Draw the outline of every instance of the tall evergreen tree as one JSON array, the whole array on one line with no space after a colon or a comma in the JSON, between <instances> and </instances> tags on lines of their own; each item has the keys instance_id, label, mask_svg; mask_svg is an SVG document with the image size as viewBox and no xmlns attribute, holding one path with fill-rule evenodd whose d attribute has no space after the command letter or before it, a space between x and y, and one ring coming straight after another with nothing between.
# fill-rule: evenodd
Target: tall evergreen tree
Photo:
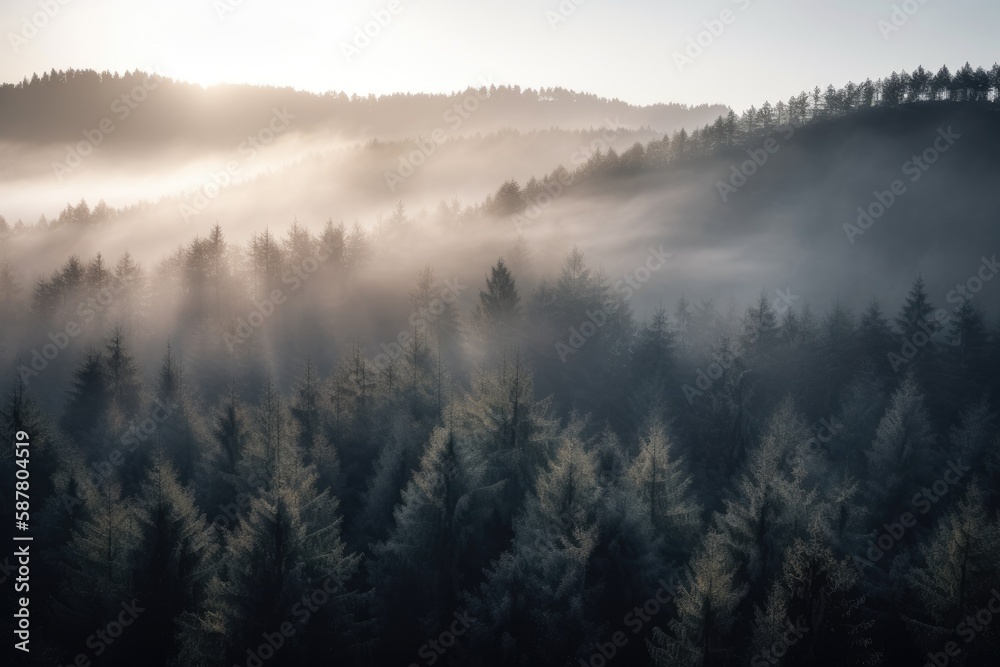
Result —
<instances>
[{"instance_id":1,"label":"tall evergreen tree","mask_svg":"<svg viewBox=\"0 0 1000 667\"><path fill-rule=\"evenodd\" d=\"M546 664L563 664L584 656L578 654L587 642L596 638L597 628L592 625L599 583L591 581L587 575L599 538L598 515L601 497L593 455L588 453L571 430L564 437L549 467L539 475L535 492L528 499L524 514L517 523L513 547L494 563L478 596L471 601L472 614L484 620L473 634L478 654L496 656L499 660L483 661L487 664L528 664L532 660L541 660Z\"/></svg>"},{"instance_id":2,"label":"tall evergreen tree","mask_svg":"<svg viewBox=\"0 0 1000 667\"><path fill-rule=\"evenodd\" d=\"M760 443L749 454L745 469L737 479L733 496L724 500L725 512L719 515L718 523L735 557L741 564L741 574L750 585L751 597L759 598L765 585L780 569L783 553L796 537L804 534L816 501L815 489L808 487L815 482L809 477L814 460L807 450L809 435L805 421L795 410L789 397L772 414Z\"/></svg>"},{"instance_id":3,"label":"tall evergreen tree","mask_svg":"<svg viewBox=\"0 0 1000 667\"><path fill-rule=\"evenodd\" d=\"M452 620L452 614L460 608L462 590L467 586L467 577L480 574L469 566L480 538L480 524L494 501L499 484L489 488L479 487L480 472L449 429L439 428L434 431L418 468L402 493L401 502L394 512L395 525L388 539L375 547L372 583L380 592L380 607L394 641L406 646L435 631ZM434 576L426 576L426 563L435 563Z\"/></svg>"},{"instance_id":4,"label":"tall evergreen tree","mask_svg":"<svg viewBox=\"0 0 1000 667\"><path fill-rule=\"evenodd\" d=\"M886 502L889 507L902 507L907 490L914 484L924 480L928 472L934 440L934 435L923 404L923 397L912 374L908 374L891 398L890 404L879 424L875 439L867 453L869 486L872 496Z\"/></svg>"},{"instance_id":5,"label":"tall evergreen tree","mask_svg":"<svg viewBox=\"0 0 1000 667\"><path fill-rule=\"evenodd\" d=\"M521 301L516 285L516 281L501 257L492 268L488 278L486 291L480 291L478 306L474 314L474 321L481 337L496 352L501 352L516 342L521 322Z\"/></svg>"},{"instance_id":6,"label":"tall evergreen tree","mask_svg":"<svg viewBox=\"0 0 1000 667\"><path fill-rule=\"evenodd\" d=\"M275 456L270 463L280 471L269 485L254 496L234 531L226 535L222 568L211 587L207 609L189 631L188 650L219 651L216 657L230 663L245 660L246 651L259 646L263 633L279 631L282 623L294 623L297 640L281 648L283 660L294 662L349 651L359 629L354 617L363 599L349 587L362 558L359 554L349 554L341 538L337 499L327 491L317 492L315 470L303 465L294 447L288 447L279 465ZM325 600L322 605L313 602L313 611L302 600Z\"/></svg>"},{"instance_id":7,"label":"tall evergreen tree","mask_svg":"<svg viewBox=\"0 0 1000 667\"><path fill-rule=\"evenodd\" d=\"M534 482L535 477L554 453L557 426L548 400L536 401L533 394L533 375L516 357L513 364L503 361L493 370L480 369L473 378L471 391L446 412L446 423L453 423L460 440L468 443L474 455L484 462L484 483L488 485L505 481L499 520L508 525Z\"/></svg>"},{"instance_id":8,"label":"tall evergreen tree","mask_svg":"<svg viewBox=\"0 0 1000 667\"><path fill-rule=\"evenodd\" d=\"M700 508L693 498L691 491L692 479L683 469L681 459L672 454L672 448L661 417L652 416L643 433L638 455L632 463L627 475L629 485L640 498L650 523L658 533L664 536L666 545L670 553L686 552L689 541L700 528Z\"/></svg>"},{"instance_id":9,"label":"tall evergreen tree","mask_svg":"<svg viewBox=\"0 0 1000 667\"><path fill-rule=\"evenodd\" d=\"M920 549L920 560L909 576L918 599L922 603L920 616L910 623L912 630L918 638L928 635L939 643L955 638L953 632L972 611L981 607L1000 583L1000 517L991 514L986 503L987 497L980 485L974 481L957 507L941 517L927 541ZM969 661L984 660L996 650L998 641L987 632L987 639L978 646L961 644Z\"/></svg>"},{"instance_id":10,"label":"tall evergreen tree","mask_svg":"<svg viewBox=\"0 0 1000 667\"><path fill-rule=\"evenodd\" d=\"M205 603L208 583L214 571L217 543L208 531L205 516L195 505L193 494L182 487L175 472L166 457L158 453L152 461L135 507L139 535L135 553L135 594L148 610L132 631L138 635L140 644L163 664L173 663L181 648L177 644L177 628L185 614L191 614Z\"/></svg>"},{"instance_id":11,"label":"tall evergreen tree","mask_svg":"<svg viewBox=\"0 0 1000 667\"><path fill-rule=\"evenodd\" d=\"M737 653L729 639L735 620L735 611L747 592L747 586L737 584L737 565L726 545L726 537L712 529L705 537L702 546L691 562L676 600L677 617L669 622L669 633L655 626L652 638L647 643L652 662L656 667L691 666L704 667L727 664Z\"/></svg>"}]
</instances>

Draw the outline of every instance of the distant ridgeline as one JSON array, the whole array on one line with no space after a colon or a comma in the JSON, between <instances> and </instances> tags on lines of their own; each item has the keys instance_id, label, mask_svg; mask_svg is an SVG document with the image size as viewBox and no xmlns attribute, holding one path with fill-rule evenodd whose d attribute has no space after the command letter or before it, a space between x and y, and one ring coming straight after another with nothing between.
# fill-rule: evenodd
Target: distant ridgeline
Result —
<instances>
[{"instance_id":1,"label":"distant ridgeline","mask_svg":"<svg viewBox=\"0 0 1000 667\"><path fill-rule=\"evenodd\" d=\"M733 110L690 132L682 128L643 145L640 141L620 154L611 147L620 130L684 122L725 110L720 106L653 105L645 108L558 88L539 90L492 86L480 122L489 126L491 118L511 132L512 122L502 123L503 117L527 112L536 127L555 126L560 120L590 128L613 117L617 126L607 127L603 135L541 179L532 178L522 187L511 179L478 206L468 207L464 214L517 215L555 184L578 184L599 175L623 176L653 169L662 169L750 144L759 139L801 127L871 110L949 102L997 107L1000 102L1000 64L988 70L967 63L953 74L946 65L933 74L923 68L836 88L832 85L790 97L788 101L751 107L738 116ZM394 128L415 136L439 119L443 96L418 94L358 97L335 92L320 95L287 89L229 86L204 90L192 83L168 82L185 94L171 95L151 118L160 125L136 130L149 141L175 134L212 141L215 126L222 134L238 136L249 129L224 117L203 118L184 107L193 95L216 95L238 106L286 104L297 111L296 125L308 129L335 117L339 129L349 135L406 117L410 127ZM0 125L0 138L38 139L41 130L75 137L79 129L58 130L60 123L71 124L65 116L51 124L37 122L39 108L48 108L43 117L51 118L53 105L75 114L80 109L102 110L112 89L128 90L148 77L139 72L122 75L71 70L65 73L55 71L15 84L0 84L0 106L10 110ZM34 224L0 219L0 238L32 229L101 222L133 214L150 207L146 202L116 210L102 201L92 208L83 200L67 207L52 221L43 216ZM68 89L75 104L51 104L54 99L65 100Z\"/></svg>"},{"instance_id":2,"label":"distant ridgeline","mask_svg":"<svg viewBox=\"0 0 1000 667\"><path fill-rule=\"evenodd\" d=\"M152 79L159 84L143 105L143 112L128 120L129 140L146 143L171 140L197 141L199 145L228 147L259 126L261 113L268 115L273 107L287 107L295 116L298 131L333 130L349 140L366 140L375 137L411 137L441 123L443 112L475 90L487 101L464 125L464 131L485 132L508 128L524 130L549 128L586 129L613 117L632 127L649 126L658 132L699 124L726 110L726 105L659 104L640 106L558 87L533 89L495 84L485 77L471 82L466 89L447 94L405 93L360 96L334 91L319 94L295 89L247 85L223 85L204 87L153 73L136 71L123 74L85 70L52 71L15 84L0 84L0 108L6 110L0 128L0 140L27 142L70 141L79 138L82 120L91 121L108 114L113 102Z\"/></svg>"}]
</instances>

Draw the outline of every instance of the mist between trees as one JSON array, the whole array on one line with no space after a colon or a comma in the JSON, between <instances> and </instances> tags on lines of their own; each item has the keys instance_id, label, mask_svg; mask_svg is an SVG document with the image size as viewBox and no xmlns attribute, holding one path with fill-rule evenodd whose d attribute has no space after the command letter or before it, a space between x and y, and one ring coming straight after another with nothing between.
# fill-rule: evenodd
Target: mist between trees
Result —
<instances>
[{"instance_id":1,"label":"mist between trees","mask_svg":"<svg viewBox=\"0 0 1000 667\"><path fill-rule=\"evenodd\" d=\"M556 665L573 664L731 665L758 657L769 664L891 664L948 658L981 665L997 654L997 636L978 614L1000 582L1000 444L996 422L1000 331L978 302L991 264L965 266L945 301L953 308L941 319L926 286L912 266L892 303L813 305L786 289L776 302L772 284L747 306L701 299L641 310L668 290L670 262L630 297L592 258L521 237L507 246L508 220L560 178L506 184L469 213L452 204L441 207L442 229L459 230L476 215L502 224L500 235L476 237L483 249L426 269L421 229L401 205L375 231L328 222L316 231L294 222L280 237L268 228L242 243L227 238L220 225L153 262L123 255L112 269L101 254L73 256L41 276L18 272L15 256L0 263L1 352L12 386L0 406L0 428L9 443L18 431L31 433L37 560L32 623L45 666L75 659L99 623L118 617L122 600L140 600L145 609L101 657L105 664L338 664ZM598 185L752 140L786 122L839 117L858 107L951 99L995 100L995 86L968 67L954 77L899 77L795 99L625 152L592 154L569 182ZM312 257L317 265L307 281L230 353L224 337ZM5 244L111 215L81 204L50 228L0 227ZM596 312L604 317L569 364L562 362L556 344ZM77 336L65 329L81 304L108 300ZM887 546L875 567L856 566L871 544ZM684 389L701 370L711 381L692 402ZM627 236L632 271L649 245ZM59 348L42 372L29 364L51 344ZM304 608L310 619L292 633L281 629ZM965 620L971 612L979 629L967 645ZM446 299L445 274L463 287ZM887 291L888 271L866 289ZM0 458L6 479L14 477L12 458ZM473 620L458 633L456 613ZM749 199L756 181L731 202Z\"/></svg>"},{"instance_id":2,"label":"mist between trees","mask_svg":"<svg viewBox=\"0 0 1000 667\"><path fill-rule=\"evenodd\" d=\"M34 492L44 507L35 519L47 577L37 580L48 603L32 610L46 660L73 660L94 630L93 619L110 618L122 600L141 599L144 610L100 658L108 664L248 664L293 664L332 659L344 664L730 664L740 655L770 664L844 664L844 660L892 664L897 657L939 652L954 639L959 619L998 586L1000 450L996 420L998 338L969 289L946 325L896 373L891 354L935 309L919 278L891 320L875 302L859 314L834 303L822 315L789 289L763 294L741 314L703 299L636 317L625 293L575 249L552 276L529 270L522 248L495 262L477 282L440 281L432 268L422 269L398 298L403 316L386 326L414 333L388 355L378 337L337 340L346 313L364 311L342 288L363 294L373 286L382 251L376 237L329 222L317 236L297 223L280 239L268 230L243 245L227 241L219 226L150 269L126 257L111 271L102 259L72 259L25 297L8 283L5 314L30 349L89 299L113 288L117 297L94 319L95 335L82 336L27 387L16 363L0 416L3 433L31 433ZM327 255L300 290L229 354L223 338L247 309L320 250ZM590 313L605 315L571 363L562 363L554 345ZM996 650L996 635L984 630L960 649L973 661ZM691 402L683 386L710 366L712 382ZM472 621L452 631L456 613Z\"/></svg>"}]
</instances>

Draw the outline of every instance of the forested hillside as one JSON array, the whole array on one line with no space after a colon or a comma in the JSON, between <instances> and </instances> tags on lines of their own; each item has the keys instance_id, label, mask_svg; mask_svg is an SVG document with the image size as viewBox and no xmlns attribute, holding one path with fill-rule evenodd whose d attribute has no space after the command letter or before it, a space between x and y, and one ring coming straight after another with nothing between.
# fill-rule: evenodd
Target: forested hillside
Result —
<instances>
[{"instance_id":1,"label":"forested hillside","mask_svg":"<svg viewBox=\"0 0 1000 667\"><path fill-rule=\"evenodd\" d=\"M392 139L410 138L442 122L443 110L453 111L445 121L462 120L466 132L488 132L506 128L523 131L542 130L557 126L570 131L595 127L613 117L633 127L648 126L659 133L670 133L684 126L695 127L726 111L724 105L689 106L676 104L640 106L561 88L525 89L495 81L487 75L469 81L468 89L448 95L406 94L361 97L337 91L320 95L291 89L232 85L207 88L174 80L155 72L103 72L72 70L37 73L17 84L0 84L0 107L6 111L0 130L0 140L23 142L73 141L82 130L108 113L112 100L120 100L116 108L135 110L146 99L128 101L136 86L152 87L148 94L152 99L113 142L128 148L177 141L226 146L237 143L257 128L259 115L267 116L276 105L293 113L302 132L322 130L345 139L368 139L374 136ZM481 113L459 108L471 92L481 93L482 101L490 100Z\"/></svg>"},{"instance_id":2,"label":"forested hillside","mask_svg":"<svg viewBox=\"0 0 1000 667\"><path fill-rule=\"evenodd\" d=\"M436 210L411 213L401 201L374 226L292 217L230 236L226 223L173 233L169 250L119 251L121 229L149 212L78 205L30 229L0 219L0 356L5 376L0 428L4 441L30 440L30 457L3 448L3 477L11 486L30 458L32 525L32 661L40 665L525 665L919 665L940 654L961 665L991 665L1000 648L992 601L1000 598L1000 334L995 196L983 188L996 167L976 171L997 144L998 72L967 69L896 76L726 116L695 132L660 137L622 153L593 145L585 159L520 184L510 179L476 205L443 202ZM889 151L871 166L865 137L921 152L961 120L958 147L881 222L850 238L873 181L884 191L909 157ZM824 158L839 147L845 151L836 181L852 203L829 219L798 205L772 229L747 213L780 210L785 192L832 181ZM672 210L671 225L629 226L656 183L693 189L712 206ZM600 217L608 254L596 253L584 226L569 234L565 222L594 208ZM46 239L83 248L48 266L24 250ZM757 149L771 156L744 188L727 180ZM809 262L827 255L879 258L886 271L863 271L864 261ZM730 270L752 300L719 288L717 275ZM808 254L794 255L773 239L814 239ZM965 180L962 195L929 212L925 206ZM10 637L17 601L8 596L2 626ZM797 138L779 152L766 147L787 129ZM776 279L760 288L752 265L764 264ZM6 492L0 510L8 517L20 508ZM0 578L14 579L16 562L6 561ZM826 299L830 281L851 286Z\"/></svg>"}]
</instances>

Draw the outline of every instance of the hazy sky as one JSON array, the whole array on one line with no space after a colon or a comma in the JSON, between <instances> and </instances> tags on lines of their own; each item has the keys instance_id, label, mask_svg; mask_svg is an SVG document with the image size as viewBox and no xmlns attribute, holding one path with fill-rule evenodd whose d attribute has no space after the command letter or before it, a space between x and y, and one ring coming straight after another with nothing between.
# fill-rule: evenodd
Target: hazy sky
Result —
<instances>
[{"instance_id":1,"label":"hazy sky","mask_svg":"<svg viewBox=\"0 0 1000 667\"><path fill-rule=\"evenodd\" d=\"M841 83L917 66L992 65L1000 6L995 0L836 0L711 0L703 2L662 0L367 0L352 2L297 0L1 0L0 80L17 81L35 71L72 68L105 70L158 69L163 74L199 83L246 82L291 86L314 91L339 90L359 94L410 91L448 92L487 80L526 87L561 86L635 102L725 103L741 109L769 98L772 102L818 84ZM680 68L674 58L725 9L732 13L718 36L703 34L704 52ZM890 21L894 5L919 8L894 31L879 28L879 19ZM380 12L385 23L367 45L355 44L356 30L372 20ZM43 27L33 34L32 19Z\"/></svg>"}]
</instances>

